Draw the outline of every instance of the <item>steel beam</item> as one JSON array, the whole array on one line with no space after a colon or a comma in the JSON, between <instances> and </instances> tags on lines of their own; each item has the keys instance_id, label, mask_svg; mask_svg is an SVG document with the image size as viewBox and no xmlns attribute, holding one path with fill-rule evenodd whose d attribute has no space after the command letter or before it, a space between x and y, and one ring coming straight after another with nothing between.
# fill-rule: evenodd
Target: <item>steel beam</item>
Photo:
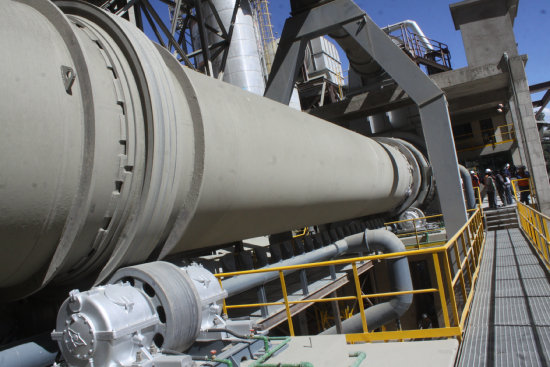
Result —
<instances>
[{"instance_id":1,"label":"steel beam","mask_svg":"<svg viewBox=\"0 0 550 367\"><path fill-rule=\"evenodd\" d=\"M340 44L345 37L347 43L351 39L370 57L384 69L418 106L421 118L422 127L440 198L440 202L449 236L457 232L467 220L465 201L461 186L457 159L445 95L437 85L413 63L370 18L370 17L351 0L336 0L300 13L290 18L285 22L280 43L264 96L288 104L299 66L303 61L303 46L309 39L325 34L337 32L340 37L336 39ZM342 37L342 32L348 36Z\"/></svg>"}]
</instances>

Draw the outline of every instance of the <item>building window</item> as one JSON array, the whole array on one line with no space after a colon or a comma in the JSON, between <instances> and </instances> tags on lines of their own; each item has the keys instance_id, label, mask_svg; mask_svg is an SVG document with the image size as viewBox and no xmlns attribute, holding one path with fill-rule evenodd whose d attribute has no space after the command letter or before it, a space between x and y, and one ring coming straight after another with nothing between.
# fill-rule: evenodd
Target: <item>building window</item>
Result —
<instances>
[{"instance_id":1,"label":"building window","mask_svg":"<svg viewBox=\"0 0 550 367\"><path fill-rule=\"evenodd\" d=\"M465 123L467 124L457 125L452 127L452 129L455 140L466 139L473 137L473 133L471 124L469 123Z\"/></svg>"},{"instance_id":2,"label":"building window","mask_svg":"<svg viewBox=\"0 0 550 367\"><path fill-rule=\"evenodd\" d=\"M488 119L480 120L480 127L484 144L493 144L495 141L495 130L494 128L492 119Z\"/></svg>"}]
</instances>

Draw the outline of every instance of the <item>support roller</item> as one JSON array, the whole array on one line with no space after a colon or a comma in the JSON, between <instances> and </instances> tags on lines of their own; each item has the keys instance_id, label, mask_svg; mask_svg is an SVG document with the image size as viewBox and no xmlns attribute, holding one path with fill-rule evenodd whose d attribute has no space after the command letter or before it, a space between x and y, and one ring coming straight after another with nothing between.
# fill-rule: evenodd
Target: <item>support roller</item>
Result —
<instances>
[{"instance_id":1,"label":"support roller","mask_svg":"<svg viewBox=\"0 0 550 367\"><path fill-rule=\"evenodd\" d=\"M376 141L182 67L167 51L157 46L129 22L79 1L5 0L0 8L0 90L2 174L0 180L0 287L5 301L24 297L45 287L84 288L105 281L116 269L237 240L313 225L380 213L397 213L416 200L427 184L425 160L394 139Z\"/></svg>"}]
</instances>

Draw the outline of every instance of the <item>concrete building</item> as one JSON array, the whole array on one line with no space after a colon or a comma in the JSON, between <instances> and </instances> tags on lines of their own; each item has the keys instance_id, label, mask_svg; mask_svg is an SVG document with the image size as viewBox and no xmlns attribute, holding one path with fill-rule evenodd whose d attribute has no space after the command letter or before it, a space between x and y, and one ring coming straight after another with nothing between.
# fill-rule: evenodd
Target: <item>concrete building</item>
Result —
<instances>
[{"instance_id":1,"label":"concrete building","mask_svg":"<svg viewBox=\"0 0 550 367\"><path fill-rule=\"evenodd\" d=\"M486 168L501 169L505 163L528 166L541 210L550 214L550 187L527 80L525 70L528 55L519 55L513 30L514 20L517 14L518 0L468 0L449 5L456 29L461 32L468 63L468 67L434 74L429 77L445 92L447 98L458 160L463 165L481 170ZM316 115L367 135L399 136L420 144L423 140L417 109L407 94L397 85L390 85L384 88L358 93L344 101L312 111Z\"/></svg>"}]
</instances>

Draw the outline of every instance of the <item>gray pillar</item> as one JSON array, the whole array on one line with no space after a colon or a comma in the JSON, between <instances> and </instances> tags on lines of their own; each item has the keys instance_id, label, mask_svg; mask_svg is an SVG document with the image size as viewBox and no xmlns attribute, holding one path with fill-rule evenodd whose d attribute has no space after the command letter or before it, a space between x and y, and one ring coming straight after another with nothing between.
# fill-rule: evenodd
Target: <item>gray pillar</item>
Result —
<instances>
[{"instance_id":1,"label":"gray pillar","mask_svg":"<svg viewBox=\"0 0 550 367\"><path fill-rule=\"evenodd\" d=\"M465 200L461 185L458 164L445 96L441 95L439 98L419 107L423 132L430 161L432 166L441 207L445 223L447 234L449 238L455 234L467 221L467 215L465 207Z\"/></svg>"},{"instance_id":2,"label":"gray pillar","mask_svg":"<svg viewBox=\"0 0 550 367\"><path fill-rule=\"evenodd\" d=\"M511 96L512 105L515 110L513 115L516 134L519 146L523 145L524 154L522 163L528 167L537 197L539 208L545 214L550 214L550 185L539 134L534 116L527 78L525 72L524 59L520 56L508 58L508 63L510 78L512 97Z\"/></svg>"}]
</instances>

